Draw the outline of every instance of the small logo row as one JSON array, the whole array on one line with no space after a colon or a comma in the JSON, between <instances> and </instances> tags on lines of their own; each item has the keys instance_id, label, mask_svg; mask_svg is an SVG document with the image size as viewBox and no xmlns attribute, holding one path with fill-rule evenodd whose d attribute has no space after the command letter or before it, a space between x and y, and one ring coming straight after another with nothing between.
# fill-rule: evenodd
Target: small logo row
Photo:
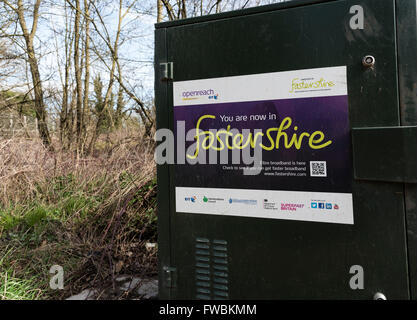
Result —
<instances>
[{"instance_id":1,"label":"small logo row","mask_svg":"<svg viewBox=\"0 0 417 320\"><path fill-rule=\"evenodd\" d=\"M240 203L250 205L257 205L257 200L247 199L241 199L231 198L227 201L231 204L234 203ZM211 198L204 196L202 200L205 203L213 203L225 201L225 199L221 198ZM190 197L186 197L184 198L186 202L190 202L194 203L197 201L197 197L196 196L192 196Z\"/></svg>"},{"instance_id":2,"label":"small logo row","mask_svg":"<svg viewBox=\"0 0 417 320\"><path fill-rule=\"evenodd\" d=\"M263 199L263 205L264 209L271 210L277 210L279 209L283 211L296 211L305 207L305 205L301 203L286 203L282 202L278 204L267 199ZM331 203L315 201L311 203L311 209L335 210L339 210L339 205ZM258 201L251 199L243 199L231 198L226 201L230 204L258 205ZM222 202L226 200L223 198L216 198L204 196L202 199L202 203L213 203ZM185 202L197 203L197 197L195 196L190 197L185 197Z\"/></svg>"},{"instance_id":3,"label":"small logo row","mask_svg":"<svg viewBox=\"0 0 417 320\"><path fill-rule=\"evenodd\" d=\"M323 209L330 210L335 209L333 210L338 210L339 208L338 204L327 203L323 202L311 202L311 208L314 209Z\"/></svg>"}]
</instances>

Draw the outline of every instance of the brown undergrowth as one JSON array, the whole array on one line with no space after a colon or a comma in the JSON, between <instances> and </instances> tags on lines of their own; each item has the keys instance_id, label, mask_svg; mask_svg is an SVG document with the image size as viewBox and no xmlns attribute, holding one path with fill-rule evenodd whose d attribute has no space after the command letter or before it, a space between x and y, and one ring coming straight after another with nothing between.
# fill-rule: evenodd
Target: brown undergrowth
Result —
<instances>
[{"instance_id":1,"label":"brown undergrowth","mask_svg":"<svg viewBox=\"0 0 417 320\"><path fill-rule=\"evenodd\" d=\"M123 130L104 137L99 141L93 156L81 156L72 151L65 151L55 147L53 153L44 148L39 140L17 138L0 140L0 299L61 299L92 287L107 293L99 295L103 298L131 298L128 293L119 294L114 289L117 275L127 274L142 278L154 277L156 273L156 249L149 248L146 243L156 243L156 188L155 167L153 159L153 143L142 139L140 132ZM61 265L64 270L64 290L51 290L49 284L51 276L49 272L52 265Z\"/></svg>"}]
</instances>

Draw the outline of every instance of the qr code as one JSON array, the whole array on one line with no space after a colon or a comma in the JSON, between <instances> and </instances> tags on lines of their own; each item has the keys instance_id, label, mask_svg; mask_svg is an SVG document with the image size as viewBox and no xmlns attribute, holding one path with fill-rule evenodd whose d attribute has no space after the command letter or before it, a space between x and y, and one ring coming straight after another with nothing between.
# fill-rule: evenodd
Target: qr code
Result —
<instances>
[{"instance_id":1,"label":"qr code","mask_svg":"<svg viewBox=\"0 0 417 320\"><path fill-rule=\"evenodd\" d=\"M327 177L327 174L326 161L310 161L310 176L313 177Z\"/></svg>"}]
</instances>

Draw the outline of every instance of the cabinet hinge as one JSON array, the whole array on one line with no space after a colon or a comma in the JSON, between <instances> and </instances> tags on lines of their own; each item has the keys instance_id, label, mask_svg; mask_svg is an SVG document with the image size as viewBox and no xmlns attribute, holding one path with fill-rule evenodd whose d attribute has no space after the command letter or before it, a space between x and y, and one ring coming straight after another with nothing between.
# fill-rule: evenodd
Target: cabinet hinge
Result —
<instances>
[{"instance_id":1,"label":"cabinet hinge","mask_svg":"<svg viewBox=\"0 0 417 320\"><path fill-rule=\"evenodd\" d=\"M164 81L173 80L173 62L167 62L165 63L160 63L161 73L161 80Z\"/></svg>"},{"instance_id":2,"label":"cabinet hinge","mask_svg":"<svg viewBox=\"0 0 417 320\"><path fill-rule=\"evenodd\" d=\"M165 287L170 288L176 288L177 282L177 269L174 267L172 267L164 266L163 269L164 283Z\"/></svg>"}]
</instances>

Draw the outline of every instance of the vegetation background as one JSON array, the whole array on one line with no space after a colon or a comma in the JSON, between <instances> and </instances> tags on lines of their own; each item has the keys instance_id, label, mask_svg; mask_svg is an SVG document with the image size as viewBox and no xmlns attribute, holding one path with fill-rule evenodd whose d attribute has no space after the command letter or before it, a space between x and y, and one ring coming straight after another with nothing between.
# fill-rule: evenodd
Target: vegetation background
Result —
<instances>
[{"instance_id":1,"label":"vegetation background","mask_svg":"<svg viewBox=\"0 0 417 320\"><path fill-rule=\"evenodd\" d=\"M155 111L153 95L153 23L204 15L280 1L247 0L0 0L0 299L64 299L87 288L97 288L100 292L96 299L123 299L136 298L134 290L118 292L115 285L116 276L127 274L142 278L156 277L157 272L157 247L150 245L157 242L156 183L156 171L153 159L155 123ZM65 290L53 290L49 288L50 268L54 265L63 266L65 274Z\"/></svg>"}]
</instances>

